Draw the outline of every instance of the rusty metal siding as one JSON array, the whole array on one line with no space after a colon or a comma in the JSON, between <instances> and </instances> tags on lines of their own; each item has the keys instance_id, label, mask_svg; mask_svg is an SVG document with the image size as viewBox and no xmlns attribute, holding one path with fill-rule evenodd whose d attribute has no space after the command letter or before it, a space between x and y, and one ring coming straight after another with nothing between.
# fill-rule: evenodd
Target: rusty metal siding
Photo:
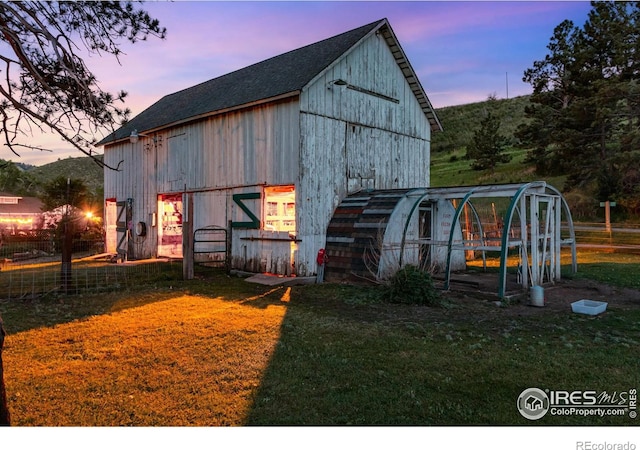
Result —
<instances>
[{"instance_id":1,"label":"rusty metal siding","mask_svg":"<svg viewBox=\"0 0 640 450\"><path fill-rule=\"evenodd\" d=\"M398 202L404 197L408 190L385 190L372 193L363 192L351 195L343 200L336 209L327 228L326 251L329 259L325 269L325 279L329 281L373 281L377 280L380 253L388 223Z\"/></svg>"}]
</instances>

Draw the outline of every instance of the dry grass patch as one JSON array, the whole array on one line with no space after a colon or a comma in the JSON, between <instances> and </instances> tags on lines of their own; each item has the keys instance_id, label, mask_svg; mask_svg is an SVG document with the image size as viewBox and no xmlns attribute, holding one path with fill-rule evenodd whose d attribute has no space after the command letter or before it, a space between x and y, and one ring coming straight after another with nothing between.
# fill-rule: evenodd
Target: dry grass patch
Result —
<instances>
[{"instance_id":1,"label":"dry grass patch","mask_svg":"<svg viewBox=\"0 0 640 450\"><path fill-rule=\"evenodd\" d=\"M5 351L5 375L14 425L63 426L209 426L242 424L278 339L285 308L277 304L263 305L192 295L180 295L171 299L47 328L34 329L7 336Z\"/></svg>"}]
</instances>

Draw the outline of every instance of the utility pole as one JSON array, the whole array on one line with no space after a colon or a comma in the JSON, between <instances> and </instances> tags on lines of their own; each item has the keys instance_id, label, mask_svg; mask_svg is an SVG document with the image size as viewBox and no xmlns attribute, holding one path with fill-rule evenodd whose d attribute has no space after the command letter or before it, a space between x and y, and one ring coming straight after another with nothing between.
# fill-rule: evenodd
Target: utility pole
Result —
<instances>
[{"instance_id":1,"label":"utility pole","mask_svg":"<svg viewBox=\"0 0 640 450\"><path fill-rule=\"evenodd\" d=\"M505 73L506 89L506 99L509 99L509 94L508 77L508 72Z\"/></svg>"}]
</instances>

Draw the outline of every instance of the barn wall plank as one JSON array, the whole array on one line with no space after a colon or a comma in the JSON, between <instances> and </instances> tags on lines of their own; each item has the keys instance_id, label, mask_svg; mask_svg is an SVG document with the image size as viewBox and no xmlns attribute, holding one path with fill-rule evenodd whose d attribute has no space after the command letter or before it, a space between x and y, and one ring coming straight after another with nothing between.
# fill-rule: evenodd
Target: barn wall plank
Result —
<instances>
[{"instance_id":1,"label":"barn wall plank","mask_svg":"<svg viewBox=\"0 0 640 450\"><path fill-rule=\"evenodd\" d=\"M168 129L149 137L141 137L138 143L123 142L105 147L105 162L115 167L122 160L121 171L105 174L105 198L127 199L133 198L133 220L152 224L153 213L157 213L157 199L159 194L168 193L195 192L194 203L197 212L194 217L196 227L211 225L226 226L228 220L243 220L232 218L241 215L227 202L233 192L243 192L245 186L278 185L294 184L298 180L299 154L299 108L297 100L291 99L220 115ZM136 257L153 257L156 253L158 231L149 226L150 234L136 240ZM271 266L281 264L277 257Z\"/></svg>"},{"instance_id":2,"label":"barn wall plank","mask_svg":"<svg viewBox=\"0 0 640 450\"><path fill-rule=\"evenodd\" d=\"M301 162L302 169L299 182L298 235L303 241L299 251L298 270L315 274L317 250L325 246L325 234L334 211L342 199L352 192L370 189L393 189L429 186L430 147L431 129L427 119L383 37L372 35L331 68L312 85L303 91L300 98ZM356 88L336 85L335 80L343 80Z\"/></svg>"}]
</instances>

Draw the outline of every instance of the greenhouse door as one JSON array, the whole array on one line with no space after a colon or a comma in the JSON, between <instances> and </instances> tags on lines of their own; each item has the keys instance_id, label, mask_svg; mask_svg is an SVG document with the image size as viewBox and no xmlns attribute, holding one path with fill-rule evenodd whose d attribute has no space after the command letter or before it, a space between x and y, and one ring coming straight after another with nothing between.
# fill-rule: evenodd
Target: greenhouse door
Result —
<instances>
[{"instance_id":1,"label":"greenhouse door","mask_svg":"<svg viewBox=\"0 0 640 450\"><path fill-rule=\"evenodd\" d=\"M433 220L433 206L431 202L424 202L420 204L419 211L419 239L420 243L419 252L419 263L421 268L428 268L431 263L431 246L430 241L432 240Z\"/></svg>"}]
</instances>

